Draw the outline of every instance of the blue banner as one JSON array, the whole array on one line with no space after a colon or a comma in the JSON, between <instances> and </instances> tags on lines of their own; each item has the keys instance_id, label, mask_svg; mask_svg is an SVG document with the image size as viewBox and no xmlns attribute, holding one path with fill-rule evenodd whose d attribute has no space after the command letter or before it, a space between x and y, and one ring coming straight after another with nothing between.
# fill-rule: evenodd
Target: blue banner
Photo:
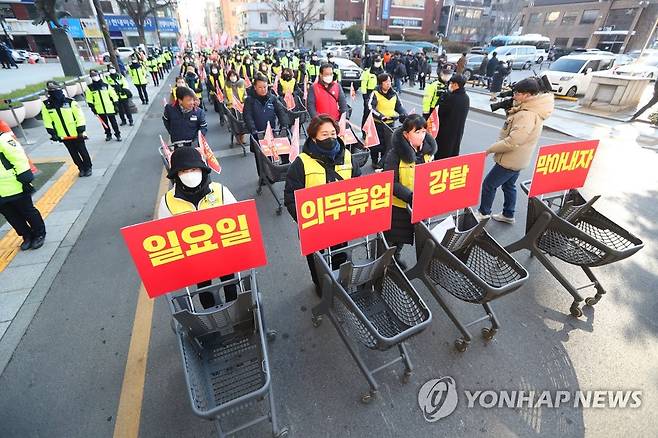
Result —
<instances>
[{"instance_id":1,"label":"blue banner","mask_svg":"<svg viewBox=\"0 0 658 438\"><path fill-rule=\"evenodd\" d=\"M66 18L61 20L61 23L67 26L67 31L71 36L73 38L84 38L85 36L79 19L73 18Z\"/></svg>"},{"instance_id":2,"label":"blue banner","mask_svg":"<svg viewBox=\"0 0 658 438\"><path fill-rule=\"evenodd\" d=\"M121 32L126 31L137 31L135 24L129 16L125 15L105 15L106 22L110 31L117 31ZM175 18L167 17L162 18L158 18L158 27L161 32L172 32L177 33L179 30L178 24ZM144 26L144 30L148 32L153 32L155 29L153 18L150 17L145 20Z\"/></svg>"},{"instance_id":3,"label":"blue banner","mask_svg":"<svg viewBox=\"0 0 658 438\"><path fill-rule=\"evenodd\" d=\"M391 0L385 0L383 1L382 10L382 19L389 19L390 15Z\"/></svg>"}]
</instances>

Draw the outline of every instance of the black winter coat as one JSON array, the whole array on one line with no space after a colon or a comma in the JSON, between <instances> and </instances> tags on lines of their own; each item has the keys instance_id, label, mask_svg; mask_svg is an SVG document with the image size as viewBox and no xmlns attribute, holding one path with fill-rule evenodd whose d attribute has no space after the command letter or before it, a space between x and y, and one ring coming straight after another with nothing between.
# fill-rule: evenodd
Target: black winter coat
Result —
<instances>
[{"instance_id":1,"label":"black winter coat","mask_svg":"<svg viewBox=\"0 0 658 438\"><path fill-rule=\"evenodd\" d=\"M498 58L490 58L487 63L486 71L486 75L489 77L493 76L498 66L499 62Z\"/></svg>"},{"instance_id":2,"label":"black winter coat","mask_svg":"<svg viewBox=\"0 0 658 438\"><path fill-rule=\"evenodd\" d=\"M269 90L265 98L259 98L256 94L252 86L246 90L246 96L244 104L244 119L246 127L252 134L258 131L265 131L268 120L273 130L277 127L288 127L290 123L287 110L280 100Z\"/></svg>"},{"instance_id":3,"label":"black winter coat","mask_svg":"<svg viewBox=\"0 0 658 438\"><path fill-rule=\"evenodd\" d=\"M391 147L384 158L384 170L394 170L394 180L393 195L412 205L413 192L399 181L399 169L400 161L408 163L414 162L417 164L424 164L423 156L427 154L435 155L437 148L435 140L428 134L426 135L421 149L417 152L404 137L402 128L398 128L393 132L391 143ZM385 233L385 237L390 244L402 243L408 244L412 244L414 240L414 228L411 222L411 217L407 210L399 207L393 206L392 220L391 229Z\"/></svg>"},{"instance_id":4,"label":"black winter coat","mask_svg":"<svg viewBox=\"0 0 658 438\"><path fill-rule=\"evenodd\" d=\"M447 93L446 98L441 104L438 109L439 121L439 132L436 139L438 150L436 154L436 159L458 156L460 149L460 145L464 132L464 128L470 105L470 100L464 88L459 88L453 92Z\"/></svg>"},{"instance_id":5,"label":"black winter coat","mask_svg":"<svg viewBox=\"0 0 658 438\"><path fill-rule=\"evenodd\" d=\"M294 220L297 221L296 208L294 192L305 187L305 175L304 164L301 158L297 157L291 164L287 172L286 181L284 192L284 203L288 211ZM345 145L340 138L337 139L340 144L341 150L335 160L323 155L316 155L310 152L307 144L314 140L307 138L302 151L304 151L322 165L325 169L327 183L339 180L339 176L335 171L335 166L344 164L345 150ZM356 165L353 160L352 178L357 177L361 175L360 167Z\"/></svg>"},{"instance_id":6,"label":"black winter coat","mask_svg":"<svg viewBox=\"0 0 658 438\"><path fill-rule=\"evenodd\" d=\"M505 66L501 64L497 67L495 72L493 75L491 82L490 91L493 93L497 93L501 91L504 80L510 73L510 70Z\"/></svg>"}]
</instances>

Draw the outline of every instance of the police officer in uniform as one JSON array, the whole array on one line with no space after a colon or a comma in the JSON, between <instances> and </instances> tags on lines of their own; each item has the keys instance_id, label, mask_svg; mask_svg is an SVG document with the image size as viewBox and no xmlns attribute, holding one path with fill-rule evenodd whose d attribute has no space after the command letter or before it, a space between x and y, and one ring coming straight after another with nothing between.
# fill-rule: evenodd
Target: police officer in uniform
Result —
<instances>
[{"instance_id":1,"label":"police officer in uniform","mask_svg":"<svg viewBox=\"0 0 658 438\"><path fill-rule=\"evenodd\" d=\"M426 87L423 99L423 114L427 120L435 108L443 102L447 96L448 90L448 83L453 73L451 69L445 68L440 71L439 78L431 83Z\"/></svg>"},{"instance_id":2,"label":"police officer in uniform","mask_svg":"<svg viewBox=\"0 0 658 438\"><path fill-rule=\"evenodd\" d=\"M124 76L118 73L113 65L109 65L108 68L109 75L105 78L105 82L113 88L118 97L117 107L119 115L121 121L120 126L126 126L126 118L130 126L133 126L133 118L130 109L128 99L132 97L132 94L128 88L128 83Z\"/></svg>"},{"instance_id":3,"label":"police officer in uniform","mask_svg":"<svg viewBox=\"0 0 658 438\"><path fill-rule=\"evenodd\" d=\"M30 167L29 161L22 147L15 138L11 130L6 123L0 121L0 212L23 240L20 250L37 249L44 245L46 233L45 223L40 213L33 204L31 196L35 189L30 184L34 177Z\"/></svg>"},{"instance_id":4,"label":"police officer in uniform","mask_svg":"<svg viewBox=\"0 0 658 438\"><path fill-rule=\"evenodd\" d=\"M361 172L357 165L353 166L350 151L346 149L345 144L337 135L339 131L338 123L331 117L325 114L319 114L310 121L307 131L308 137L303 147L303 151L293 162L288 170L284 192L284 203L292 218L297 221L296 207L294 192L297 190L360 176ZM306 256L312 279L316 287L316 294L321 295L320 286L312 254ZM346 253L341 253L332 257L332 268L337 269L346 259ZM331 249L337 249L346 245L344 244L336 245Z\"/></svg>"},{"instance_id":5,"label":"police officer in uniform","mask_svg":"<svg viewBox=\"0 0 658 438\"><path fill-rule=\"evenodd\" d=\"M113 88L102 80L97 70L90 70L90 75L92 82L88 87L85 94L86 100L92 112L100 117L104 124L104 128L106 136L105 140L110 141L112 137L111 126L117 141L121 141L121 136L116 119L116 105L119 99Z\"/></svg>"},{"instance_id":6,"label":"police officer in uniform","mask_svg":"<svg viewBox=\"0 0 658 438\"><path fill-rule=\"evenodd\" d=\"M207 132L207 123L205 117L205 111L195 105L196 99L195 93L190 89L186 87L176 87L176 93L177 101L172 104L167 104L164 109L163 122L170 136L171 142L175 147L183 145L189 145L196 141L198 137L198 131L205 135Z\"/></svg>"},{"instance_id":7,"label":"police officer in uniform","mask_svg":"<svg viewBox=\"0 0 658 438\"><path fill-rule=\"evenodd\" d=\"M132 81L138 91L142 104L148 104L149 100L148 91L147 93L148 76L146 67L140 62L136 56L133 56L128 68L129 73Z\"/></svg>"},{"instance_id":8,"label":"police officer in uniform","mask_svg":"<svg viewBox=\"0 0 658 438\"><path fill-rule=\"evenodd\" d=\"M159 64L157 60L154 56L150 55L147 59L146 64L147 65L150 72L155 86L159 86Z\"/></svg>"},{"instance_id":9,"label":"police officer in uniform","mask_svg":"<svg viewBox=\"0 0 658 438\"><path fill-rule=\"evenodd\" d=\"M51 141L63 142L73 161L79 169L79 177L92 176L92 162L85 143L86 120L83 113L75 100L64 96L62 86L55 81L49 81L46 88L47 98L42 104L41 114L44 126L51 137Z\"/></svg>"},{"instance_id":10,"label":"police officer in uniform","mask_svg":"<svg viewBox=\"0 0 658 438\"><path fill-rule=\"evenodd\" d=\"M184 147L175 150L171 157L171 167L167 176L175 185L162 197L158 213L158 218L164 218L180 214L231 204L237 201L228 188L219 183L211 181L210 176L211 170L203 160L196 148ZM216 305L213 294L209 292L203 292L198 295L202 306L207 309ZM235 300L237 296L237 285L229 285L224 287L226 302ZM208 286L212 283L210 279L197 285L199 288ZM234 274L219 277L223 281L234 279Z\"/></svg>"},{"instance_id":11,"label":"police officer in uniform","mask_svg":"<svg viewBox=\"0 0 658 438\"><path fill-rule=\"evenodd\" d=\"M381 57L376 57L373 62L372 66L365 69L362 74L360 90L363 96L364 108L362 119L361 126L365 125L366 120L370 113L368 109L368 103L370 99L370 96L377 86L377 78L380 74L385 73Z\"/></svg>"}]
</instances>

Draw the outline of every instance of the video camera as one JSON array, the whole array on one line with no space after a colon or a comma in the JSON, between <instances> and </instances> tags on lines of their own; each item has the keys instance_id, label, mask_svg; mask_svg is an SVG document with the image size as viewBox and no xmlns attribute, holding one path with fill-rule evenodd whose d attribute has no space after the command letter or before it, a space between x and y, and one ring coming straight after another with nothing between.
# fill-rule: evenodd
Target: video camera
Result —
<instances>
[{"instance_id":1,"label":"video camera","mask_svg":"<svg viewBox=\"0 0 658 438\"><path fill-rule=\"evenodd\" d=\"M490 106L492 113L503 108L507 113L512 107L514 102L512 97L514 92L518 90L518 86L523 84L523 88L534 88L540 93L545 93L552 92L552 87L550 81L546 75L540 77L536 76L527 78L512 85L512 89L498 94L497 97L505 100L493 103Z\"/></svg>"}]
</instances>

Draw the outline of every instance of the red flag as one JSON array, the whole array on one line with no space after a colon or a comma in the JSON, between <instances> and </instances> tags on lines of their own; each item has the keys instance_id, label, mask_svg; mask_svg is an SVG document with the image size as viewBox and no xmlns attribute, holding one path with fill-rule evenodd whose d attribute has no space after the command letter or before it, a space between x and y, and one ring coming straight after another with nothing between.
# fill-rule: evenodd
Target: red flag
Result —
<instances>
[{"instance_id":1,"label":"red flag","mask_svg":"<svg viewBox=\"0 0 658 438\"><path fill-rule=\"evenodd\" d=\"M107 125L99 115L97 115L97 117L104 129L109 129L109 127Z\"/></svg>"},{"instance_id":2,"label":"red flag","mask_svg":"<svg viewBox=\"0 0 658 438\"><path fill-rule=\"evenodd\" d=\"M374 120L372 113L371 113L366 120L365 125L364 123L363 130L366 135L364 146L368 148L374 146L380 145L380 140L378 136Z\"/></svg>"},{"instance_id":3,"label":"red flag","mask_svg":"<svg viewBox=\"0 0 658 438\"><path fill-rule=\"evenodd\" d=\"M355 101L356 97L356 92L354 88L354 84L353 81L350 85L350 95L352 99L353 103Z\"/></svg>"},{"instance_id":4,"label":"red flag","mask_svg":"<svg viewBox=\"0 0 658 438\"><path fill-rule=\"evenodd\" d=\"M339 127L339 131L338 135L339 137L343 137L345 135L346 131L347 118L347 114L345 111L343 114L342 112L340 119L338 123Z\"/></svg>"},{"instance_id":5,"label":"red flag","mask_svg":"<svg viewBox=\"0 0 658 438\"><path fill-rule=\"evenodd\" d=\"M243 103L238 100L235 95L232 95L232 100L231 105L232 103L232 108L237 109L235 110L243 114L244 108L244 107Z\"/></svg>"},{"instance_id":6,"label":"red flag","mask_svg":"<svg viewBox=\"0 0 658 438\"><path fill-rule=\"evenodd\" d=\"M278 95L278 91L279 75L277 74L275 78L275 80L273 86L273 90L274 94Z\"/></svg>"},{"instance_id":7,"label":"red flag","mask_svg":"<svg viewBox=\"0 0 658 438\"><path fill-rule=\"evenodd\" d=\"M31 172L36 176L37 175L41 173L41 172L35 165L32 161L32 160L28 158L28 160L30 167Z\"/></svg>"},{"instance_id":8,"label":"red flag","mask_svg":"<svg viewBox=\"0 0 658 438\"><path fill-rule=\"evenodd\" d=\"M286 94L285 92L284 100L286 104L288 110L292 110L294 109L296 105L295 100L291 92L287 92Z\"/></svg>"},{"instance_id":9,"label":"red flag","mask_svg":"<svg viewBox=\"0 0 658 438\"><path fill-rule=\"evenodd\" d=\"M305 77L304 88L304 93L303 97L304 101L304 105L307 105L308 88L308 76Z\"/></svg>"},{"instance_id":10,"label":"red flag","mask_svg":"<svg viewBox=\"0 0 658 438\"><path fill-rule=\"evenodd\" d=\"M220 174L221 172L221 166L218 160L212 151L204 135L199 131L198 134L198 140L201 150L201 154L204 159L209 167L217 173Z\"/></svg>"},{"instance_id":11,"label":"red flag","mask_svg":"<svg viewBox=\"0 0 658 438\"><path fill-rule=\"evenodd\" d=\"M439 130L439 126L438 105L432 112L429 119L428 120L428 125L427 130L430 134L432 137L436 137L438 134Z\"/></svg>"},{"instance_id":12,"label":"red flag","mask_svg":"<svg viewBox=\"0 0 658 438\"><path fill-rule=\"evenodd\" d=\"M269 121L268 121L266 129L262 143L270 149L272 157L274 161L279 161L280 159L275 147L274 142L274 137L272 129Z\"/></svg>"},{"instance_id":13,"label":"red flag","mask_svg":"<svg viewBox=\"0 0 658 438\"><path fill-rule=\"evenodd\" d=\"M164 157L166 158L168 163L170 164L171 156L171 151L169 147L163 139L161 135L160 136L161 148L160 148Z\"/></svg>"},{"instance_id":14,"label":"red flag","mask_svg":"<svg viewBox=\"0 0 658 438\"><path fill-rule=\"evenodd\" d=\"M164 96L163 99L163 106L166 106L167 104L168 103L166 98Z\"/></svg>"},{"instance_id":15,"label":"red flag","mask_svg":"<svg viewBox=\"0 0 658 438\"><path fill-rule=\"evenodd\" d=\"M227 44L228 36L227 32L225 31L224 31L220 38L220 46L223 48L225 48Z\"/></svg>"},{"instance_id":16,"label":"red flag","mask_svg":"<svg viewBox=\"0 0 658 438\"><path fill-rule=\"evenodd\" d=\"M289 161L292 163L299 154L300 144L300 120L298 116L295 120L292 130L292 134L291 145L289 153Z\"/></svg>"},{"instance_id":17,"label":"red flag","mask_svg":"<svg viewBox=\"0 0 658 438\"><path fill-rule=\"evenodd\" d=\"M245 84L245 88L246 86L247 88L252 86L252 83L249 78L247 74L245 74L244 80Z\"/></svg>"},{"instance_id":18,"label":"red flag","mask_svg":"<svg viewBox=\"0 0 658 438\"><path fill-rule=\"evenodd\" d=\"M215 85L215 90L217 98L220 103L223 103L225 99L225 98L219 86L218 80Z\"/></svg>"}]
</instances>

